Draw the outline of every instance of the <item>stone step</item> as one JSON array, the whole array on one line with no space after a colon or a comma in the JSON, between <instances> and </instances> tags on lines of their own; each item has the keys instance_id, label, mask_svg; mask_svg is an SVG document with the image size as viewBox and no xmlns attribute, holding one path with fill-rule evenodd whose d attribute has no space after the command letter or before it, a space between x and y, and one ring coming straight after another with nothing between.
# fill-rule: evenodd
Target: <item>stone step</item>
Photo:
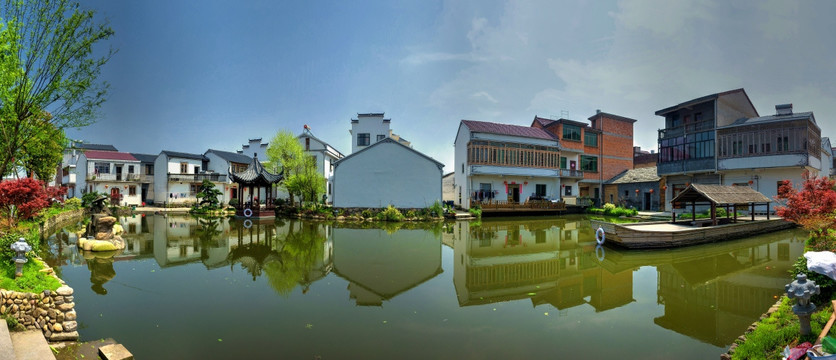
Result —
<instances>
[{"instance_id":1,"label":"stone step","mask_svg":"<svg viewBox=\"0 0 836 360\"><path fill-rule=\"evenodd\" d=\"M14 351L10 335L7 327L5 321L0 321L0 359L15 359Z\"/></svg>"},{"instance_id":2,"label":"stone step","mask_svg":"<svg viewBox=\"0 0 836 360\"><path fill-rule=\"evenodd\" d=\"M17 332L11 332L11 342L13 345L15 355L14 359L19 360L55 360L55 357L41 331L37 330L27 330L29 331Z\"/></svg>"}]
</instances>

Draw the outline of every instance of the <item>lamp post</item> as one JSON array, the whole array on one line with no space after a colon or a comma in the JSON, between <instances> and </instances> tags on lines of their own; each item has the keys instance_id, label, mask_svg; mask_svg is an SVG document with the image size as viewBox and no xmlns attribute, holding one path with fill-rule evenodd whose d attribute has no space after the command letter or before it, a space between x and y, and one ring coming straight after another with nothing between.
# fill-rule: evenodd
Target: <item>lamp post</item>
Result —
<instances>
[{"instance_id":1,"label":"lamp post","mask_svg":"<svg viewBox=\"0 0 836 360\"><path fill-rule=\"evenodd\" d=\"M25 257L25 253L31 250L31 246L21 237L18 241L10 245L11 249L16 252L16 256L14 259L16 266L15 277L22 277L22 267L29 260Z\"/></svg>"},{"instance_id":2,"label":"lamp post","mask_svg":"<svg viewBox=\"0 0 836 360\"><path fill-rule=\"evenodd\" d=\"M816 310L816 306L810 302L810 297L820 293L820 286L815 284L812 280L808 281L806 274L798 274L796 280L791 283L786 285L785 290L789 299L797 298L797 304L792 307L793 312L799 317L800 325L800 331L801 335L808 335L811 333L810 316Z\"/></svg>"}]
</instances>

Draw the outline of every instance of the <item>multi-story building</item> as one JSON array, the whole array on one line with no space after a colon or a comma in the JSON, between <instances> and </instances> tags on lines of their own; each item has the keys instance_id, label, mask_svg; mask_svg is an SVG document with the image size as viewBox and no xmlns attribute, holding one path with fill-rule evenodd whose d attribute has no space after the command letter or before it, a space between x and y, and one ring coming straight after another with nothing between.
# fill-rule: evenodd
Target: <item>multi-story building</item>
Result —
<instances>
[{"instance_id":1,"label":"multi-story building","mask_svg":"<svg viewBox=\"0 0 836 360\"><path fill-rule=\"evenodd\" d=\"M404 145L411 147L411 143L397 134L393 134L390 125L391 119L384 118L384 113L358 113L356 119L351 119L351 128L349 131L352 137L352 154L365 148L378 141L388 138L390 138Z\"/></svg>"},{"instance_id":2,"label":"multi-story building","mask_svg":"<svg viewBox=\"0 0 836 360\"><path fill-rule=\"evenodd\" d=\"M335 148L324 141L314 136L307 127L304 132L298 136L298 138L306 153L314 158L317 165L317 171L325 177L326 181L325 195L327 204L333 202L333 191L335 163L345 156Z\"/></svg>"},{"instance_id":3,"label":"multi-story building","mask_svg":"<svg viewBox=\"0 0 836 360\"><path fill-rule=\"evenodd\" d=\"M455 163L454 167L455 203L464 208L470 208L471 201L493 200L514 203L524 203L528 198L557 199L561 197L561 178L559 141L553 134L541 128L476 121L462 120L455 139Z\"/></svg>"},{"instance_id":4,"label":"multi-story building","mask_svg":"<svg viewBox=\"0 0 836 360\"><path fill-rule=\"evenodd\" d=\"M80 141L73 140L67 148L63 151L62 161L56 174L55 185L67 188L67 198L77 197L80 198L86 190L84 183L79 187L77 182L77 178L80 156L85 150L108 151L118 151L114 146L101 144L86 144ZM82 163L80 167L86 167L86 164Z\"/></svg>"},{"instance_id":5,"label":"multi-story building","mask_svg":"<svg viewBox=\"0 0 836 360\"><path fill-rule=\"evenodd\" d=\"M163 150L156 158L154 169L154 203L159 206L174 204L186 205L198 202L196 196L204 179L210 180L222 191L227 180L227 176L214 172L207 171L209 160L204 155L169 151Z\"/></svg>"},{"instance_id":6,"label":"multi-story building","mask_svg":"<svg viewBox=\"0 0 836 360\"><path fill-rule=\"evenodd\" d=\"M694 99L657 111L656 115L665 116L665 128L659 131L659 160L657 170L664 183L664 198L671 199L691 183L751 186L768 197L776 196L778 182L787 179L797 184L801 181L801 174L805 169L816 175L821 171L821 134L812 112L793 113L791 104L776 106L776 115L760 116L746 93L743 89L736 89ZM665 204L665 211L671 211L671 204Z\"/></svg>"},{"instance_id":7,"label":"multi-story building","mask_svg":"<svg viewBox=\"0 0 836 360\"><path fill-rule=\"evenodd\" d=\"M599 111L588 119L590 124L565 119L553 120L536 117L530 126L544 129L560 139L560 173L563 197L581 197L594 199L597 203L601 197L604 182L624 171L633 168L633 125L637 120Z\"/></svg>"},{"instance_id":8,"label":"multi-story building","mask_svg":"<svg viewBox=\"0 0 836 360\"><path fill-rule=\"evenodd\" d=\"M833 166L834 160L834 156L833 149L830 142L829 137L822 137L821 152L822 167L821 171L820 176L831 177L833 176L834 170Z\"/></svg>"},{"instance_id":9,"label":"multi-story building","mask_svg":"<svg viewBox=\"0 0 836 360\"><path fill-rule=\"evenodd\" d=\"M228 203L230 199L239 197L237 184L233 183L228 172L240 173L246 170L248 166L252 161L252 158L242 154L218 150L210 149L204 153L204 157L208 160L206 164L208 172L220 174L219 181L224 183L221 187L219 183L218 189L222 191L223 195L219 200L224 203ZM261 198L264 199L263 195Z\"/></svg>"},{"instance_id":10,"label":"multi-story building","mask_svg":"<svg viewBox=\"0 0 836 360\"><path fill-rule=\"evenodd\" d=\"M107 194L110 198L111 205L139 205L141 201L139 189L141 188L140 177L140 162L129 153L110 151L86 150L77 155L76 172L77 188L84 189L83 193L96 192ZM79 197L82 195L76 192L74 196Z\"/></svg>"},{"instance_id":11,"label":"multi-story building","mask_svg":"<svg viewBox=\"0 0 836 360\"><path fill-rule=\"evenodd\" d=\"M154 202L154 163L158 155L135 153L131 153L136 159L140 161L139 174L139 180L141 188L140 193L141 202L148 204Z\"/></svg>"}]
</instances>

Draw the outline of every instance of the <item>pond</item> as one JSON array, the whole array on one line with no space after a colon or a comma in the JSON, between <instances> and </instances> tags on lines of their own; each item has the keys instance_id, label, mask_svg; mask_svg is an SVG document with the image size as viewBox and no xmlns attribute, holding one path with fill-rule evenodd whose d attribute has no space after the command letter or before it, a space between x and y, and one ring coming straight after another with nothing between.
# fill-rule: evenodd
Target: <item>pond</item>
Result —
<instances>
[{"instance_id":1,"label":"pond","mask_svg":"<svg viewBox=\"0 0 836 360\"><path fill-rule=\"evenodd\" d=\"M139 359L265 359L286 358L443 359L524 358L715 359L777 300L791 279L787 272L803 250L804 231L790 230L726 243L657 251L627 251L607 247L597 248L587 217L581 215L543 218L511 218L424 224L344 224L286 220L247 222L233 219L211 220L149 214L119 218L126 232L127 249L117 254L88 254L75 248L75 236L69 230L50 237L47 260L74 289L81 341L112 337L123 344Z\"/></svg>"}]
</instances>

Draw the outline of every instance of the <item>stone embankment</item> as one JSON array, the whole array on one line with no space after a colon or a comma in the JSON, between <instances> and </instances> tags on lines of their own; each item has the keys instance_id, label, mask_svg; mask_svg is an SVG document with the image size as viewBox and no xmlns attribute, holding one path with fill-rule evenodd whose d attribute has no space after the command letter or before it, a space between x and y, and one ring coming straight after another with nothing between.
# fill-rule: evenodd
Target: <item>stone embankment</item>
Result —
<instances>
[{"instance_id":1,"label":"stone embankment","mask_svg":"<svg viewBox=\"0 0 836 360\"><path fill-rule=\"evenodd\" d=\"M27 330L41 330L48 341L74 341L79 338L73 293L73 289L55 276L51 268L47 268L49 272L63 284L55 291L46 290L40 293L19 292L7 290L0 290L0 313L13 318Z\"/></svg>"},{"instance_id":2,"label":"stone embankment","mask_svg":"<svg viewBox=\"0 0 836 360\"><path fill-rule=\"evenodd\" d=\"M64 212L48 219L45 221L39 224L39 230L40 238L42 239L54 233L68 222L76 222L82 220L85 214L85 209L81 208L72 211Z\"/></svg>"}]
</instances>

